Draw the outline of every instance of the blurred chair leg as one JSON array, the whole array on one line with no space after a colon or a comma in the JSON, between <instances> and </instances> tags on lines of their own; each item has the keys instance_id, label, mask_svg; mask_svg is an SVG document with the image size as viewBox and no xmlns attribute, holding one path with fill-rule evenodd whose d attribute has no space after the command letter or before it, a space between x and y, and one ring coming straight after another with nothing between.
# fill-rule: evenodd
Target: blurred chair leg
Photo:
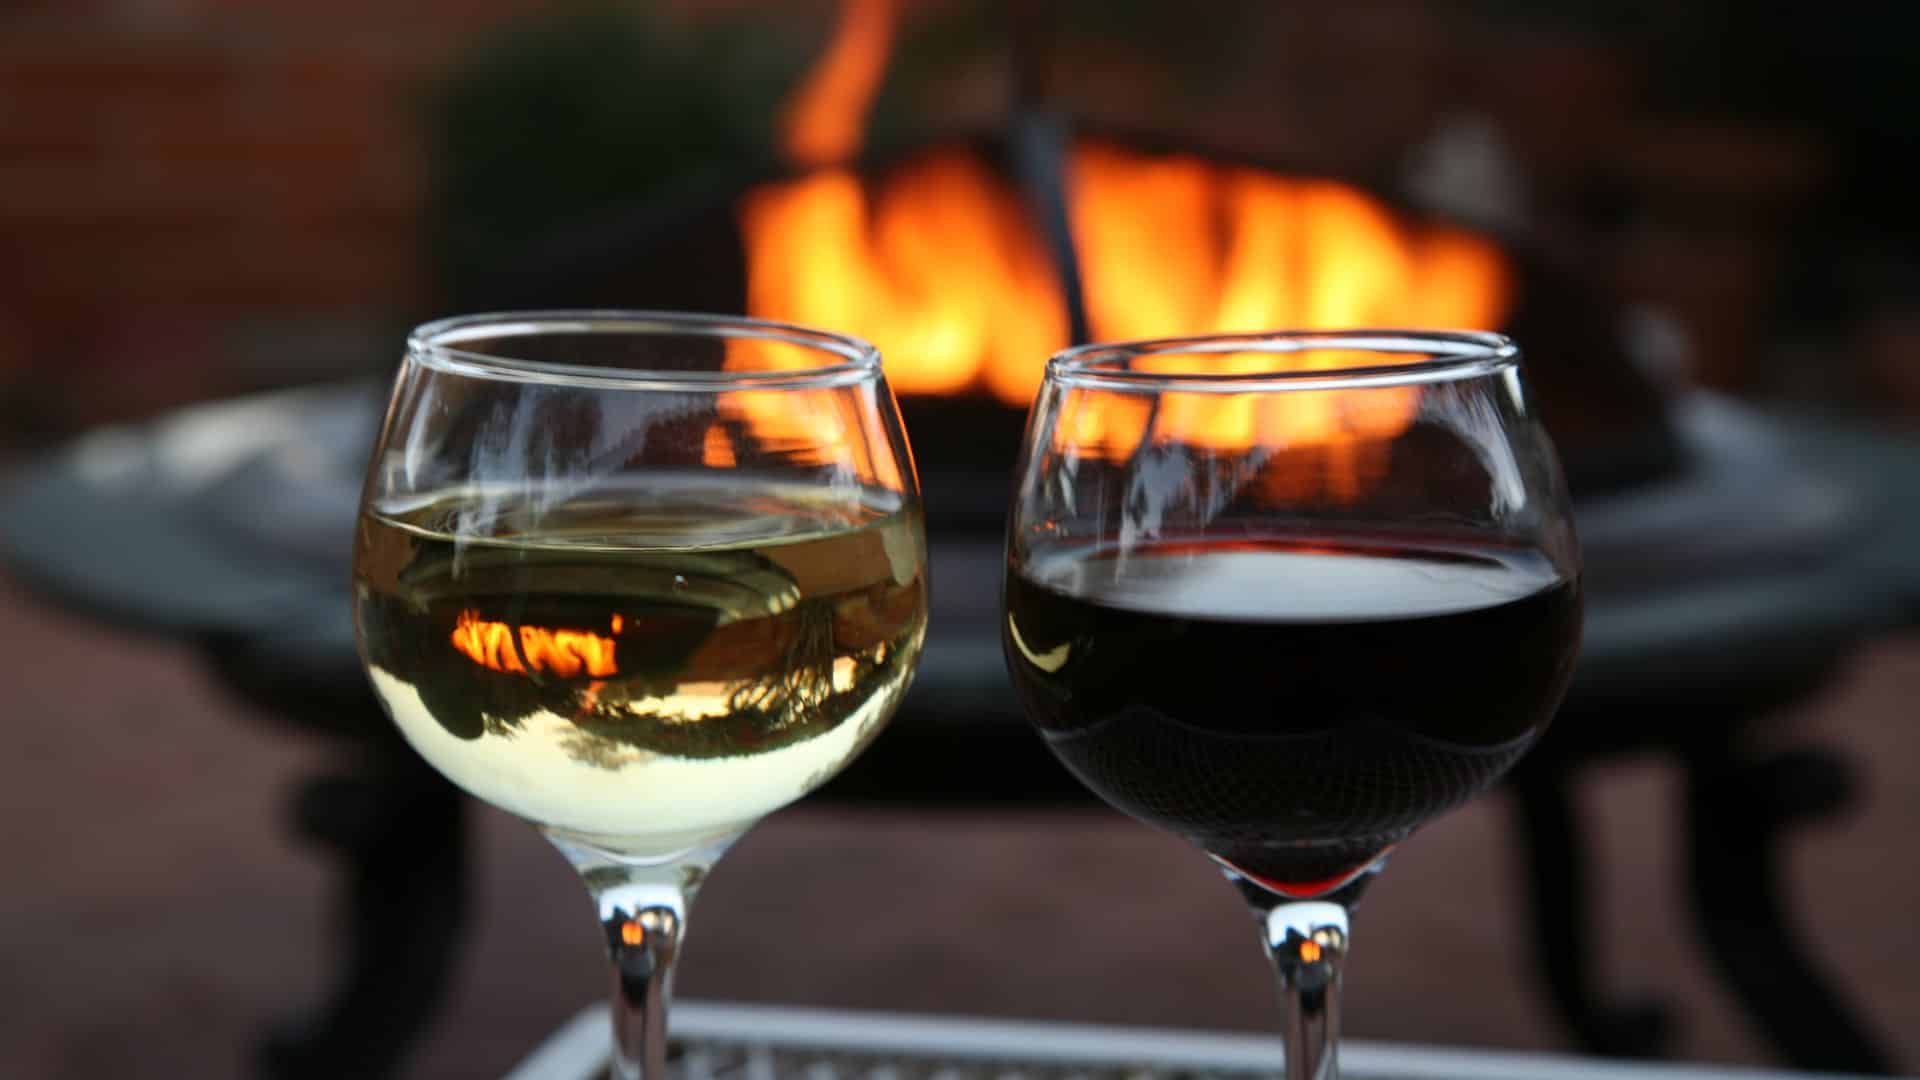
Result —
<instances>
[{"instance_id":1,"label":"blurred chair leg","mask_svg":"<svg viewBox=\"0 0 1920 1080\"><path fill-rule=\"evenodd\" d=\"M1593 941L1586 843L1568 786L1570 774L1548 762L1531 768L1524 762L1512 776L1528 870L1528 889L1537 958L1544 970L1552 1004L1586 1051L1611 1056L1645 1058L1659 1056L1668 1043L1673 1026L1670 1009L1655 1000L1613 1004L1602 1000L1591 964Z\"/></svg>"},{"instance_id":2,"label":"blurred chair leg","mask_svg":"<svg viewBox=\"0 0 1920 1080\"><path fill-rule=\"evenodd\" d=\"M364 771L318 776L301 785L291 807L296 833L328 849L345 862L344 900L348 938L346 964L327 1000L311 1018L287 1024L268 1037L259 1049L259 1073L274 1080L348 1076L370 1078L392 1076L445 995L465 915L467 853L462 799L455 789L410 754L384 755Z\"/></svg>"},{"instance_id":3,"label":"blurred chair leg","mask_svg":"<svg viewBox=\"0 0 1920 1080\"><path fill-rule=\"evenodd\" d=\"M1829 751L1804 748L1749 762L1737 761L1727 743L1718 740L1692 747L1687 757L1689 837L1695 915L1713 960L1744 1010L1785 1061L1797 1069L1869 1074L1893 1073L1890 1056L1856 1019L1836 988L1820 973L1789 924L1776 856L1785 828L1837 810L1850 801L1855 783L1843 760Z\"/></svg>"}]
</instances>

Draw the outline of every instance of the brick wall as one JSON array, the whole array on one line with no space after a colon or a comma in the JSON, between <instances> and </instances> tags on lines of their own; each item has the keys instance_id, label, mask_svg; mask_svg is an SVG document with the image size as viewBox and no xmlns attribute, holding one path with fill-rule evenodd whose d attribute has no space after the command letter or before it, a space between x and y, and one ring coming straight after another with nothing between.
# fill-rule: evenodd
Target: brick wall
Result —
<instances>
[{"instance_id":1,"label":"brick wall","mask_svg":"<svg viewBox=\"0 0 1920 1080\"><path fill-rule=\"evenodd\" d=\"M13 422L51 431L152 409L225 389L383 362L387 358L351 355L416 313L425 298L416 232L423 183L416 124L418 91L449 55L504 17L543 6L533 0L30 0L0 13L0 402L10 402Z\"/></svg>"}]
</instances>

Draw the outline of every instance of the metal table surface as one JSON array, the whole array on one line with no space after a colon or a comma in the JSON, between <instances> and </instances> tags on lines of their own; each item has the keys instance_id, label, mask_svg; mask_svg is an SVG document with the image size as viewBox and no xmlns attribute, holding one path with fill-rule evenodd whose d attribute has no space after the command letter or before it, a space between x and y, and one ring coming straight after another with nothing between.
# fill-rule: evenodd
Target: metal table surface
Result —
<instances>
[{"instance_id":1,"label":"metal table surface","mask_svg":"<svg viewBox=\"0 0 1920 1080\"><path fill-rule=\"evenodd\" d=\"M676 1004L672 1017L679 1080L1095 1080L1233 1080L1276 1077L1284 1055L1279 1039L1209 1032L692 1002ZM1558 1055L1484 1051L1347 1040L1339 1060L1346 1080L1843 1080L1838 1074L1795 1073L1735 1068L1619 1064ZM611 1042L606 1006L597 1004L575 1015L508 1074L508 1080L597 1080L605 1073Z\"/></svg>"}]
</instances>

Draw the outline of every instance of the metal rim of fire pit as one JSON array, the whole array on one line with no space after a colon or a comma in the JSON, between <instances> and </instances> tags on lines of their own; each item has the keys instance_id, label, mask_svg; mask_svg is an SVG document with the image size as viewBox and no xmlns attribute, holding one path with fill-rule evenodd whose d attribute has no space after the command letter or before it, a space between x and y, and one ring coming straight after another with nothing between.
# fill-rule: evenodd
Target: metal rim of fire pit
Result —
<instances>
[{"instance_id":1,"label":"metal rim of fire pit","mask_svg":"<svg viewBox=\"0 0 1920 1080\"><path fill-rule=\"evenodd\" d=\"M1257 390L1329 390L1450 381L1496 373L1519 364L1521 350L1506 336L1492 332L1359 329L1332 331L1273 331L1200 335L1117 343L1093 343L1063 350L1049 359L1046 370L1051 381L1072 387L1126 391L1173 389L1196 392L1236 393ZM1294 368L1245 372L1161 372L1133 370L1130 362L1142 356L1258 352L1278 354L1339 350L1383 354L1417 354L1425 358L1410 362L1313 369Z\"/></svg>"},{"instance_id":2,"label":"metal rim of fire pit","mask_svg":"<svg viewBox=\"0 0 1920 1080\"><path fill-rule=\"evenodd\" d=\"M436 370L505 381L555 383L593 389L685 391L691 389L828 389L870 381L882 372L881 355L873 345L851 336L753 317L623 309L499 311L452 317L420 325L408 335L409 359ZM462 343L558 332L576 334L670 335L778 342L838 357L838 362L773 370L672 370L636 367L602 367L527 359L459 348Z\"/></svg>"}]
</instances>

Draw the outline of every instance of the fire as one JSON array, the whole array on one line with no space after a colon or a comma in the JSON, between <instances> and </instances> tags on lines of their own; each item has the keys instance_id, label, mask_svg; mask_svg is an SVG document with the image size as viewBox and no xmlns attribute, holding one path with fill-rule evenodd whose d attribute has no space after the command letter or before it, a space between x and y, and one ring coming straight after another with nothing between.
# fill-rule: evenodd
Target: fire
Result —
<instances>
[{"instance_id":1,"label":"fire","mask_svg":"<svg viewBox=\"0 0 1920 1080\"><path fill-rule=\"evenodd\" d=\"M784 148L790 159L804 166L820 166L844 162L859 150L868 108L884 74L894 29L896 9L894 0L843 0L834 37L825 53L787 104L782 119Z\"/></svg>"},{"instance_id":2,"label":"fire","mask_svg":"<svg viewBox=\"0 0 1920 1080\"><path fill-rule=\"evenodd\" d=\"M1155 156L1095 143L1080 145L1073 156L1070 200L1093 332L1098 339L1119 340L1214 332L1378 326L1493 328L1505 314L1507 286L1503 260L1492 244L1462 230L1416 226L1354 188L1327 180L1292 180L1248 167L1215 164L1189 156Z\"/></svg>"},{"instance_id":3,"label":"fire","mask_svg":"<svg viewBox=\"0 0 1920 1080\"><path fill-rule=\"evenodd\" d=\"M534 672L570 679L583 673L596 677L617 675L616 640L587 631L523 626L515 627L507 623L481 619L478 612L468 608L460 613L450 639L454 647L477 663L499 672L527 674L530 665ZM610 632L616 635L623 629L623 617L614 615L610 624Z\"/></svg>"},{"instance_id":4,"label":"fire","mask_svg":"<svg viewBox=\"0 0 1920 1080\"><path fill-rule=\"evenodd\" d=\"M793 181L756 188L737 207L747 248L748 310L756 316L846 330L873 341L887 358L890 384L905 394L961 393L983 384L1002 399L1025 405L1038 361L1067 343L1059 282L1016 191L975 155L960 149L937 151L905 165L880 189L844 164L859 148L867 110L886 64L896 14L893 0L844 0L834 40L791 100L783 118L783 145L790 159L802 166L829 165ZM760 407L766 423L781 423L778 406Z\"/></svg>"},{"instance_id":5,"label":"fire","mask_svg":"<svg viewBox=\"0 0 1920 1080\"><path fill-rule=\"evenodd\" d=\"M840 329L867 338L882 350L890 383L902 394L987 394L1024 409L1040 383L1045 357L1070 343L1061 283L1020 191L981 155L956 145L926 151L875 179L849 168L885 64L897 14L893 0L843 0L836 36L784 113L783 145L791 160L814 171L752 190L736 206L745 246L748 310L755 316ZM1499 249L1473 232L1415 221L1355 188L1180 155L1145 154L1091 139L1072 146L1067 164L1069 212L1093 339L1118 340L1238 331L1386 326L1485 329L1499 326L1511 304L1510 270ZM1381 465L1378 445L1412 421L1418 394L1173 395L1154 410L1121 394L1094 395L1065 409L1055 436L1083 452L1121 456L1146 439L1184 441L1228 451L1254 446L1326 448L1324 488L1339 494ZM765 401L738 410L755 437L795 439L818 417ZM1308 369L1341 366L1343 357L1324 351L1208 358L1213 370L1271 370L1284 362ZM709 440L708 458L726 460L732 449Z\"/></svg>"},{"instance_id":6,"label":"fire","mask_svg":"<svg viewBox=\"0 0 1920 1080\"><path fill-rule=\"evenodd\" d=\"M901 394L960 393L983 383L1003 399L1026 404L1041 360L1067 343L1067 329L1060 288L1037 232L1031 228L1014 190L972 153L956 148L935 151L903 166L883 187L864 182L848 169L833 169L752 191L739 208L747 242L748 308L754 315L846 329L876 343L886 360L889 380Z\"/></svg>"},{"instance_id":7,"label":"fire","mask_svg":"<svg viewBox=\"0 0 1920 1080\"><path fill-rule=\"evenodd\" d=\"M1074 154L1070 202L1093 336L1106 341L1278 328L1323 329L1362 326L1495 328L1507 313L1510 287L1504 256L1488 241L1464 230L1411 222L1355 188L1328 181L1290 179L1248 167L1216 164L1189 156L1152 156L1094 143L1081 145ZM1193 444L1228 453L1259 447L1320 448L1310 459L1296 457L1264 478L1276 498L1323 491L1348 499L1385 466L1385 441L1410 424L1418 408L1418 390L1304 391L1278 395L1173 393L1164 396L1150 422L1138 401L1117 394L1088 395L1056 433L1056 445L1073 445L1077 452L1117 458L1144 440ZM1278 369L1321 370L1382 361L1331 350L1308 350L1291 354L1251 353L1149 357L1135 367L1166 372L1253 373Z\"/></svg>"},{"instance_id":8,"label":"fire","mask_svg":"<svg viewBox=\"0 0 1920 1080\"><path fill-rule=\"evenodd\" d=\"M1472 329L1497 327L1510 302L1505 259L1490 242L1465 230L1415 224L1354 188L1327 181L1291 180L1246 167L1132 152L1084 140L1071 153L1069 200L1093 337L1103 341L1287 327L1416 326ZM876 182L839 167L754 189L738 206L747 255L749 312L757 316L842 328L872 340L885 355L890 382L903 394L987 391L1012 406L1025 407L1038 385L1045 357L1068 344L1061 290L1042 241L1012 185L966 149L932 150ZM1330 367L1335 358L1322 354L1306 362Z\"/></svg>"},{"instance_id":9,"label":"fire","mask_svg":"<svg viewBox=\"0 0 1920 1080\"><path fill-rule=\"evenodd\" d=\"M703 440L702 457L703 463L711 467L727 469L737 466L737 458L732 439L724 426L716 424L708 428Z\"/></svg>"}]
</instances>

